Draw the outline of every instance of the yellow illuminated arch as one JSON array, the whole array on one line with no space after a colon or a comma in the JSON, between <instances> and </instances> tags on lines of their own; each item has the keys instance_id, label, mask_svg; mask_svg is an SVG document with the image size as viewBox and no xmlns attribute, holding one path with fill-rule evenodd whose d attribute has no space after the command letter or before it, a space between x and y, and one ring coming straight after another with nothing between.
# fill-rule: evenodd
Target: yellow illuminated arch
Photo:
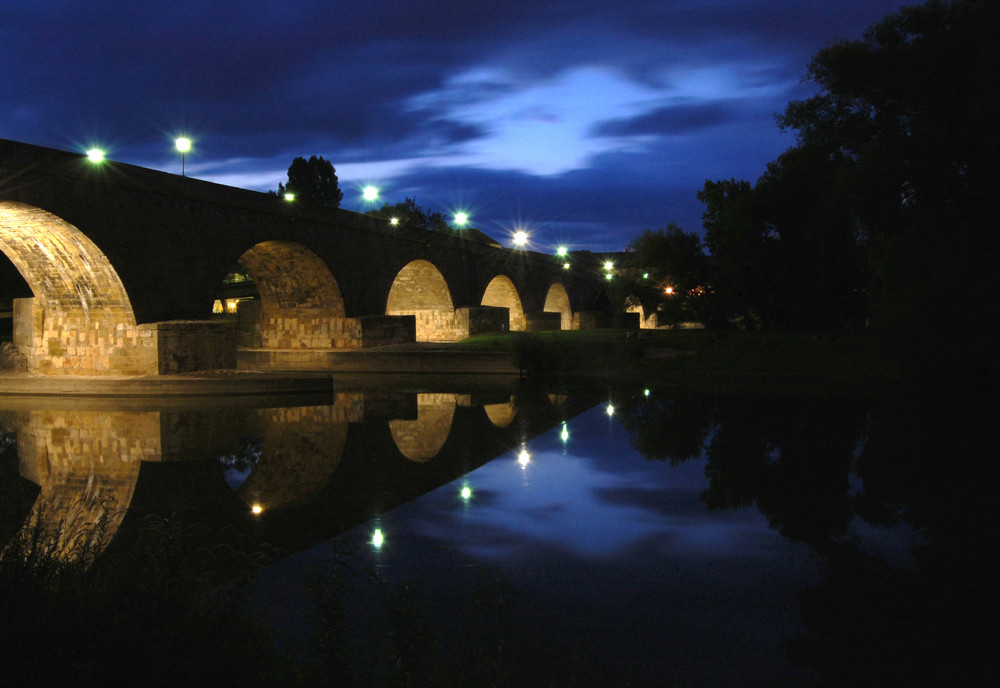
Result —
<instances>
[{"instance_id":1,"label":"yellow illuminated arch","mask_svg":"<svg viewBox=\"0 0 1000 688\"><path fill-rule=\"evenodd\" d=\"M447 440L450 433L455 411L456 399L455 394L440 394L422 393L417 395L417 420L394 419L389 421L390 432L397 447L406 458L418 462L425 462L436 456Z\"/></svg>"},{"instance_id":2,"label":"yellow illuminated arch","mask_svg":"<svg viewBox=\"0 0 1000 688\"><path fill-rule=\"evenodd\" d=\"M265 241L246 251L239 259L239 264L251 274L257 287L261 302L262 316L266 317L287 310L302 309L322 311L333 317L345 317L345 308L339 286L325 262L309 249L297 243L284 241Z\"/></svg>"},{"instance_id":3,"label":"yellow illuminated arch","mask_svg":"<svg viewBox=\"0 0 1000 688\"><path fill-rule=\"evenodd\" d=\"M548 290L543 308L544 312L557 312L561 314L561 330L567 330L572 329L572 310L568 294L564 286L558 282L554 282Z\"/></svg>"},{"instance_id":4,"label":"yellow illuminated arch","mask_svg":"<svg viewBox=\"0 0 1000 688\"><path fill-rule=\"evenodd\" d=\"M510 331L523 331L527 328L524 312L520 296L512 280L504 275L497 275L488 284L483 296L481 304L484 306L503 307L508 309L510 327Z\"/></svg>"},{"instance_id":5,"label":"yellow illuminated arch","mask_svg":"<svg viewBox=\"0 0 1000 688\"><path fill-rule=\"evenodd\" d=\"M131 303L119 276L103 252L78 229L64 220L39 208L18 202L0 201L0 248L26 281L34 296L23 332L28 332L16 343L28 362L29 370L37 372L84 375L157 372L153 342L140 338Z\"/></svg>"},{"instance_id":6,"label":"yellow illuminated arch","mask_svg":"<svg viewBox=\"0 0 1000 688\"><path fill-rule=\"evenodd\" d=\"M452 297L446 281L436 266L425 260L419 259L411 262L401 269L393 281L387 300L386 315L414 315L416 320L416 340L421 341L449 341L458 339L462 336L456 321Z\"/></svg>"}]
</instances>

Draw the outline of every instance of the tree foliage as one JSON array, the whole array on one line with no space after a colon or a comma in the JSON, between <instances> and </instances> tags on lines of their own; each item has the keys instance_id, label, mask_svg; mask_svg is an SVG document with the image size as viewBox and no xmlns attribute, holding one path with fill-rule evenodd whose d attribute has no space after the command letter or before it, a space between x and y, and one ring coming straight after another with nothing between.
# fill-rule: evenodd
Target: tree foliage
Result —
<instances>
[{"instance_id":1,"label":"tree foliage","mask_svg":"<svg viewBox=\"0 0 1000 688\"><path fill-rule=\"evenodd\" d=\"M997 319L986 295L1000 293L994 265L998 257L996 225L1000 204L998 165L1000 154L996 122L1000 120L1000 53L994 46L1000 21L999 4L988 0L932 1L888 15L857 40L837 42L815 54L807 75L819 88L817 95L790 103L778 120L783 129L796 131L799 143L772 162L754 186L744 180L707 181L698 198L707 206L703 217L707 243L717 270L713 280L730 317L754 317L767 324L813 327L858 322L867 314L877 326L909 331L934 324L987 330L986 322Z\"/></svg>"},{"instance_id":2,"label":"tree foliage","mask_svg":"<svg viewBox=\"0 0 1000 688\"><path fill-rule=\"evenodd\" d=\"M905 8L872 26L860 40L838 42L819 52L810 64L808 77L821 88L813 98L791 102L779 121L783 127L797 131L800 146L816 149L849 172L849 183L841 185L837 198L869 243L873 316L878 324L909 329L947 318L968 324L981 323L991 308L983 296L1000 292L996 278L998 193L1000 151L997 124L1000 119L1000 54L995 43L1000 21L1000 8L994 0L932 1L920 6Z\"/></svg>"},{"instance_id":3,"label":"tree foliage","mask_svg":"<svg viewBox=\"0 0 1000 688\"><path fill-rule=\"evenodd\" d=\"M344 193L339 189L338 180L334 166L327 160L322 157L313 155L307 160L301 157L296 157L288 168L288 184L278 184L277 196L283 197L287 194L294 194L295 202L307 208L318 210L331 210L339 208Z\"/></svg>"},{"instance_id":4,"label":"tree foliage","mask_svg":"<svg viewBox=\"0 0 1000 688\"><path fill-rule=\"evenodd\" d=\"M448 231L452 229L443 215L439 212L423 208L416 204L415 199L407 197L404 202L393 204L385 203L380 209L371 211L368 213L389 222L394 219L402 226L413 227L435 231Z\"/></svg>"}]
</instances>

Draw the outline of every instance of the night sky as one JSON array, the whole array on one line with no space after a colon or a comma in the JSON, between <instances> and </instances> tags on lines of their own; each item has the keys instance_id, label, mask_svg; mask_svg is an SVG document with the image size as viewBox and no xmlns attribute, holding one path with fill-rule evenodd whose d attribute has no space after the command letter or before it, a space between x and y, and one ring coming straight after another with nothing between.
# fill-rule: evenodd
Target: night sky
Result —
<instances>
[{"instance_id":1,"label":"night sky","mask_svg":"<svg viewBox=\"0 0 1000 688\"><path fill-rule=\"evenodd\" d=\"M364 210L359 189L370 182L380 188L380 203L414 198L420 206L444 213L468 211L472 223L506 244L515 225L529 228L534 250L546 251L558 243L595 251L620 250L641 231L675 222L688 231L700 230L701 205L694 196L706 179L756 178L795 138L779 130L773 118L791 100L814 92L802 79L811 56L833 40L859 38L866 27L901 6L901 0L547 0L441 2L214 0L0 0L0 137L74 152L102 146L113 160L179 173L180 161L172 140L183 133L195 142L185 161L188 176L261 191L276 189L294 156L322 155L336 165L346 209Z\"/></svg>"}]
</instances>

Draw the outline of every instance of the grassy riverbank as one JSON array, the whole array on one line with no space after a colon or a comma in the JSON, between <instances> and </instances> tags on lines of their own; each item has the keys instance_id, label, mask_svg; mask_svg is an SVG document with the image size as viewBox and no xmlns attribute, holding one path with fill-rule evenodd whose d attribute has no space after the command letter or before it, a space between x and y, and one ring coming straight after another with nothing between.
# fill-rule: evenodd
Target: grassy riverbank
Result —
<instances>
[{"instance_id":1,"label":"grassy riverbank","mask_svg":"<svg viewBox=\"0 0 1000 688\"><path fill-rule=\"evenodd\" d=\"M632 333L623 329L484 335L468 339L454 346L460 350L507 351L527 374L564 378L665 384L707 391L741 391L851 392L878 389L895 384L899 369L878 337L869 332L819 333L785 332L717 332L705 330L661 330Z\"/></svg>"}]
</instances>

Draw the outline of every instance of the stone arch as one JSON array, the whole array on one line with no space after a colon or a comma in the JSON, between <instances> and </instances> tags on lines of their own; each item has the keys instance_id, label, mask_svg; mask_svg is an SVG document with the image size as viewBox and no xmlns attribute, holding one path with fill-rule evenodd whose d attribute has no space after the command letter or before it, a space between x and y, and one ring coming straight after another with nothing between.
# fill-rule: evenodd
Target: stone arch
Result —
<instances>
[{"instance_id":1,"label":"stone arch","mask_svg":"<svg viewBox=\"0 0 1000 688\"><path fill-rule=\"evenodd\" d=\"M561 330L567 330L572 329L573 314L568 293L562 283L558 282L553 282L549 288L545 300L543 311L548 312L557 312L561 314Z\"/></svg>"},{"instance_id":2,"label":"stone arch","mask_svg":"<svg viewBox=\"0 0 1000 688\"><path fill-rule=\"evenodd\" d=\"M638 297L634 295L629 295L625 300L624 306L627 313L636 313L639 317L639 324L640 328L645 329L655 327L655 312L650 315L644 305Z\"/></svg>"},{"instance_id":3,"label":"stone arch","mask_svg":"<svg viewBox=\"0 0 1000 688\"><path fill-rule=\"evenodd\" d=\"M416 320L416 341L455 341L463 337L458 324L450 290L444 277L435 265L426 260L417 259L403 267L393 281L387 300L386 315L414 315Z\"/></svg>"},{"instance_id":4,"label":"stone arch","mask_svg":"<svg viewBox=\"0 0 1000 688\"><path fill-rule=\"evenodd\" d=\"M514 403L513 399L506 402L490 404L484 404L483 408L490 422L497 428L506 428L513 422L517 414L517 408Z\"/></svg>"},{"instance_id":5,"label":"stone arch","mask_svg":"<svg viewBox=\"0 0 1000 688\"><path fill-rule=\"evenodd\" d=\"M348 434L348 423L338 417L333 406L315 406L264 409L258 412L264 424L264 440L259 462L247 478L236 490L237 496L251 508L258 507L265 510L307 506L330 481L342 457Z\"/></svg>"},{"instance_id":6,"label":"stone arch","mask_svg":"<svg viewBox=\"0 0 1000 688\"><path fill-rule=\"evenodd\" d=\"M33 372L90 375L156 372L156 343L153 330L139 331L132 306L119 276L103 252L79 229L55 215L36 207L17 202L0 201L0 248L26 281L35 297L15 303L15 345L26 358L28 369Z\"/></svg>"},{"instance_id":7,"label":"stone arch","mask_svg":"<svg viewBox=\"0 0 1000 688\"><path fill-rule=\"evenodd\" d=\"M259 243L243 253L238 262L253 278L260 298L259 309L241 315L241 329L252 333L252 344L256 347L272 349L325 349L333 347L337 328L332 320L345 318L345 306L339 287L327 264L309 249L298 243L272 240Z\"/></svg>"},{"instance_id":8,"label":"stone arch","mask_svg":"<svg viewBox=\"0 0 1000 688\"><path fill-rule=\"evenodd\" d=\"M509 317L509 330L514 331L526 331L526 320L521 299L516 287L511 279L505 275L497 275L490 282L485 289L481 303L484 306L503 307L508 309Z\"/></svg>"},{"instance_id":9,"label":"stone arch","mask_svg":"<svg viewBox=\"0 0 1000 688\"><path fill-rule=\"evenodd\" d=\"M425 462L435 457L447 440L451 430L457 400L455 394L431 393L419 393L417 397L417 419L413 420L394 419L389 421L390 432L397 447L404 457L417 462Z\"/></svg>"}]
</instances>

